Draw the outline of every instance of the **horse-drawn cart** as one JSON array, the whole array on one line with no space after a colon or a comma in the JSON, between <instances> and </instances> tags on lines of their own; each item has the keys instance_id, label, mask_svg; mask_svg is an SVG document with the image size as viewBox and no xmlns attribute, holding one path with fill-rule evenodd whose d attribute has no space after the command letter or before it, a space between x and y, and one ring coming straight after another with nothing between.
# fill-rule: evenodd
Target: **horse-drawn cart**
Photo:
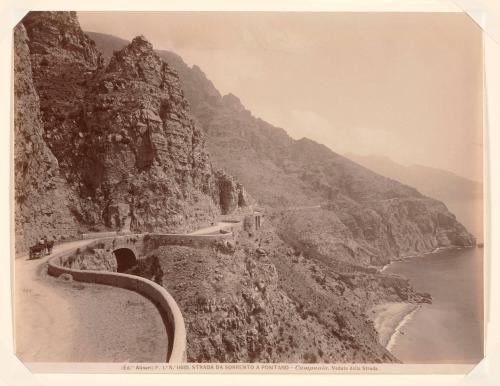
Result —
<instances>
[{"instance_id":1,"label":"horse-drawn cart","mask_svg":"<svg viewBox=\"0 0 500 386\"><path fill-rule=\"evenodd\" d=\"M29 249L29 259L37 259L43 257L41 256L49 255L51 254L54 243L54 241L48 241L45 243L41 243L39 242L33 246L32 245Z\"/></svg>"}]
</instances>

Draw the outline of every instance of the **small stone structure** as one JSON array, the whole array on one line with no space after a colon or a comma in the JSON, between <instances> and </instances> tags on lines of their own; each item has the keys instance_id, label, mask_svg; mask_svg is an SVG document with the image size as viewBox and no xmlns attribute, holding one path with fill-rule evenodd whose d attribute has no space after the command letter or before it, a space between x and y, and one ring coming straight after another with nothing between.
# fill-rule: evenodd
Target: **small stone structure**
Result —
<instances>
[{"instance_id":1,"label":"small stone structure","mask_svg":"<svg viewBox=\"0 0 500 386\"><path fill-rule=\"evenodd\" d=\"M255 231L259 230L261 227L263 219L263 215L261 212L255 211L250 214L246 214L243 219L243 229L248 232Z\"/></svg>"},{"instance_id":2,"label":"small stone structure","mask_svg":"<svg viewBox=\"0 0 500 386\"><path fill-rule=\"evenodd\" d=\"M261 213L259 212L254 212L255 229L258 230L259 230L261 226L262 218L263 217Z\"/></svg>"}]
</instances>

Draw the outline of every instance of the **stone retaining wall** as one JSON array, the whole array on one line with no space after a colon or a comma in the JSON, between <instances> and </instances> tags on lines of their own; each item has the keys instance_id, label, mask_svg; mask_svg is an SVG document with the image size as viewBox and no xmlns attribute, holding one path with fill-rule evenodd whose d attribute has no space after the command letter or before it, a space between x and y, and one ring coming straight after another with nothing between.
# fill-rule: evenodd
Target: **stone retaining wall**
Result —
<instances>
[{"instance_id":1,"label":"stone retaining wall","mask_svg":"<svg viewBox=\"0 0 500 386\"><path fill-rule=\"evenodd\" d=\"M138 276L114 272L71 269L62 266L64 260L75 253L77 248L58 254L48 260L48 273L53 276L58 277L62 274L70 274L74 280L89 283L103 284L131 290L140 293L154 303L160 311L164 320L169 344L166 361L172 363L185 362L187 353L186 331L183 317L179 308L175 301L165 288L152 281ZM233 232L204 235L172 234L148 234L144 235L136 234L121 236L114 232L105 233L85 234L83 238L91 238L91 234L97 239L80 248L93 247L102 245L106 248L115 249L125 247L132 249L138 258L137 252L155 249L162 245L180 245L198 248L205 248L214 246L219 240L232 240L234 236ZM239 224L235 224L236 229Z\"/></svg>"},{"instance_id":2,"label":"stone retaining wall","mask_svg":"<svg viewBox=\"0 0 500 386\"><path fill-rule=\"evenodd\" d=\"M79 270L65 268L59 265L62 259L66 258L73 254L76 250L72 250L53 257L48 262L48 273L53 276L58 277L64 273L69 274L77 281L89 283L103 284L131 290L140 293L154 303L160 311L164 320L168 338L168 345L166 361L172 363L186 362L186 348L187 344L186 337L186 331L183 317L179 308L175 301L165 288L147 279L137 276L120 273L99 271Z\"/></svg>"}]
</instances>

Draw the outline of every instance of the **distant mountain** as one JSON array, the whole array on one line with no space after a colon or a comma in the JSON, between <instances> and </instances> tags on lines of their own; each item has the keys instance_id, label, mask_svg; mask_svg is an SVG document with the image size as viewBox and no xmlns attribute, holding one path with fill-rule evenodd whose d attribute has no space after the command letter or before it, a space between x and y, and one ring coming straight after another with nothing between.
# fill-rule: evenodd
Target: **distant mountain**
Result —
<instances>
[{"instance_id":1,"label":"distant mountain","mask_svg":"<svg viewBox=\"0 0 500 386\"><path fill-rule=\"evenodd\" d=\"M385 156L372 155L364 156L350 153L345 156L363 166L380 174L417 188L421 192L426 195L445 201L468 200L482 199L483 188L481 183L467 179L445 170L419 165L404 166Z\"/></svg>"},{"instance_id":2,"label":"distant mountain","mask_svg":"<svg viewBox=\"0 0 500 386\"><path fill-rule=\"evenodd\" d=\"M359 265L379 265L401 256L430 251L439 246L473 244L473 238L441 202L428 198L413 188L373 172L309 139L294 140L283 130L253 116L234 94L222 96L198 66L189 67L176 53L158 50L158 54L178 72L182 88L195 118L206 133L208 149L215 165L237 177L252 196L262 204L279 211L276 220L282 237L291 244L326 262ZM89 36L93 39L106 60L110 53L121 48L127 41L89 32ZM298 211L287 209L299 207L313 207L318 205L322 208Z\"/></svg>"},{"instance_id":3,"label":"distant mountain","mask_svg":"<svg viewBox=\"0 0 500 386\"><path fill-rule=\"evenodd\" d=\"M435 198L444 202L452 212L456 214L458 219L464 223L478 238L482 238L482 215L483 185L479 182L470 180L445 170L419 165L404 166L385 156L371 155L365 156L353 154L346 154L346 157L375 172L414 187L427 196Z\"/></svg>"}]
</instances>

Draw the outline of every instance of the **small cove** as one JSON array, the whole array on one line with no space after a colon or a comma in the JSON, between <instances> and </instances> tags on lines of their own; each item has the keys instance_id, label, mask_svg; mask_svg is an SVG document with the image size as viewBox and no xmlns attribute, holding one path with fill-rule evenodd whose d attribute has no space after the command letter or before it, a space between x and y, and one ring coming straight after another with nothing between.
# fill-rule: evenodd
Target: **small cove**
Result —
<instances>
[{"instance_id":1,"label":"small cove","mask_svg":"<svg viewBox=\"0 0 500 386\"><path fill-rule=\"evenodd\" d=\"M466 364L479 362L483 357L483 249L475 247L473 248L449 249L393 263L386 268L383 272L402 275L408 278L416 291L431 293L434 303L424 305L403 325L392 339L390 351L404 363L449 363Z\"/></svg>"}]
</instances>

